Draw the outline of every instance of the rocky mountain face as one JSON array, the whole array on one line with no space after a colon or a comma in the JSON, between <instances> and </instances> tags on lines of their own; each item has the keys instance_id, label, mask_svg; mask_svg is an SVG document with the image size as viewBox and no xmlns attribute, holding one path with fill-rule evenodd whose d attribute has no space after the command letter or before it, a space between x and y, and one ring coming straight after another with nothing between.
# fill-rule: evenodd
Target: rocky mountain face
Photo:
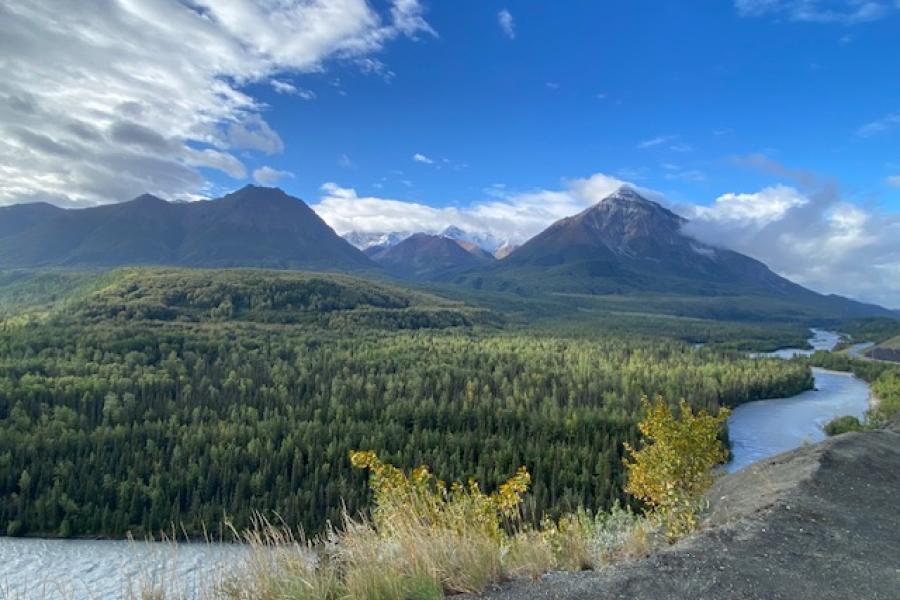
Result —
<instances>
[{"instance_id":1,"label":"rocky mountain face","mask_svg":"<svg viewBox=\"0 0 900 600\"><path fill-rule=\"evenodd\" d=\"M595 205L576 215L558 221L514 251L503 261L501 269L513 271L549 270L557 280L561 275L580 280L602 279L620 289L630 288L714 293L718 290L733 291L737 288L781 294L795 292L802 288L775 274L760 262L735 252L710 246L685 235L682 231L685 219L627 187L623 187Z\"/></svg>"},{"instance_id":2,"label":"rocky mountain face","mask_svg":"<svg viewBox=\"0 0 900 600\"><path fill-rule=\"evenodd\" d=\"M171 203L150 195L143 195L128 202L91 208L66 210L43 204L18 205L0 209L0 266L8 268L57 267L87 268L145 264L208 267L258 267L333 270L378 269L365 255L340 237L306 204L278 189L248 186L219 199L192 203Z\"/></svg>"}]
</instances>

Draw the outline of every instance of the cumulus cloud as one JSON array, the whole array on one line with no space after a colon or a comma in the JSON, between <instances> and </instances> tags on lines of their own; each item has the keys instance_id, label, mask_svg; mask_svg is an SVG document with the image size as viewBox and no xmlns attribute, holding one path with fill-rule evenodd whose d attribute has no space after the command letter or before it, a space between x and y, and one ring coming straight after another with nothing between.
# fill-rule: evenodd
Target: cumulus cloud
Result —
<instances>
[{"instance_id":1,"label":"cumulus cloud","mask_svg":"<svg viewBox=\"0 0 900 600\"><path fill-rule=\"evenodd\" d=\"M817 23L834 23L850 25L881 19L900 7L900 3L895 0L735 0L735 8L741 16L750 17L770 16L783 17L793 21Z\"/></svg>"},{"instance_id":2,"label":"cumulus cloud","mask_svg":"<svg viewBox=\"0 0 900 600\"><path fill-rule=\"evenodd\" d=\"M253 177L255 181L263 185L270 186L274 185L283 178L294 178L293 172L278 170L268 166L263 166L253 171Z\"/></svg>"},{"instance_id":3,"label":"cumulus cloud","mask_svg":"<svg viewBox=\"0 0 900 600\"><path fill-rule=\"evenodd\" d=\"M773 186L751 193L729 193L718 197L711 206L679 206L679 210L691 220L685 229L688 233L708 243L733 249L759 259L777 272L796 282L824 293L835 293L880 303L890 307L900 307L900 216L862 208L842 199L834 186L826 184L806 192L785 184Z\"/></svg>"},{"instance_id":4,"label":"cumulus cloud","mask_svg":"<svg viewBox=\"0 0 900 600\"><path fill-rule=\"evenodd\" d=\"M427 164L434 164L434 160L421 153L415 153L412 157L412 161Z\"/></svg>"},{"instance_id":5,"label":"cumulus cloud","mask_svg":"<svg viewBox=\"0 0 900 600\"><path fill-rule=\"evenodd\" d=\"M0 4L0 53L4 74L0 82L0 205L39 199L76 207L126 199L146 191L168 197L193 197L208 185L198 168L214 168L236 178L246 177L246 170L235 151L279 153L285 144L263 117L263 106L245 91L249 83L266 82L277 91L311 99L311 93L290 82L285 76L321 71L328 60L357 61L381 50L391 39L434 34L417 0L393 0L377 9L365 0L284 0L258 3L247 0L130 0L126 2L76 3L59 0L39 2L12 0Z\"/></svg>"},{"instance_id":6,"label":"cumulus cloud","mask_svg":"<svg viewBox=\"0 0 900 600\"><path fill-rule=\"evenodd\" d=\"M511 13L506 9L502 9L497 15L499 25L504 35L510 39L515 39L516 36L514 19Z\"/></svg>"},{"instance_id":7,"label":"cumulus cloud","mask_svg":"<svg viewBox=\"0 0 900 600\"><path fill-rule=\"evenodd\" d=\"M359 195L355 189L342 187L334 183L322 185L323 196L313 208L332 227L341 234L353 231L381 233L395 231L415 231L438 232L451 225L470 231L487 233L497 238L518 243L528 239L556 220L577 213L594 204L620 187L624 181L600 173L589 178L567 181L562 190L538 190L521 193L511 193L501 186L492 187L487 199L472 204L466 208L452 207L436 207L402 200Z\"/></svg>"}]
</instances>

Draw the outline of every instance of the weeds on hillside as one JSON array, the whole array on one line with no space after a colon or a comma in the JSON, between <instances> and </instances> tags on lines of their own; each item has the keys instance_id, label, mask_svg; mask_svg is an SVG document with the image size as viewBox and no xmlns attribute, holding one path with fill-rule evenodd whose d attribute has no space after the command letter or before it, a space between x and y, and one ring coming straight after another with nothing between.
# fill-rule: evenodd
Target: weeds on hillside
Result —
<instances>
[{"instance_id":1,"label":"weeds on hillside","mask_svg":"<svg viewBox=\"0 0 900 600\"><path fill-rule=\"evenodd\" d=\"M545 519L539 526L528 526L521 518L522 499L530 484L530 474L522 467L493 493L484 493L476 482L446 484L436 479L425 466L408 473L382 461L372 452L356 452L350 457L355 467L368 469L375 502L369 518L353 518L345 514L342 525L310 541L286 527L258 517L253 528L241 536L251 549L249 560L210 589L206 597L227 600L332 600L347 599L370 600L438 599L452 593L481 592L502 579L517 577L536 578L549 571L597 568L619 558L647 553L652 533L649 521L627 509L616 507L609 513L593 514L583 509L558 520Z\"/></svg>"},{"instance_id":2,"label":"weeds on hillside","mask_svg":"<svg viewBox=\"0 0 900 600\"><path fill-rule=\"evenodd\" d=\"M250 547L250 558L203 593L205 598L225 600L436 600L452 593L481 593L492 584L508 578L537 578L550 571L596 569L620 559L647 555L665 537L671 541L697 527L699 500L712 482L712 468L726 457L718 434L729 412L723 408L715 417L702 412L696 414L682 401L677 418L661 397L652 403L645 399L645 416L639 425L644 438L640 451L630 447L629 478L626 490L646 502L652 511L642 516L619 506L601 514L582 509L556 520L545 519L535 526L522 519L522 502L532 480L524 466L489 495L474 480L444 484L425 465L407 472L381 460L374 452L352 452L350 458L355 468L367 469L374 502L369 517L352 517L345 512L342 523L312 540L293 532L285 523L272 523L258 516L253 527L239 537ZM145 599L165 598L148 589Z\"/></svg>"}]
</instances>

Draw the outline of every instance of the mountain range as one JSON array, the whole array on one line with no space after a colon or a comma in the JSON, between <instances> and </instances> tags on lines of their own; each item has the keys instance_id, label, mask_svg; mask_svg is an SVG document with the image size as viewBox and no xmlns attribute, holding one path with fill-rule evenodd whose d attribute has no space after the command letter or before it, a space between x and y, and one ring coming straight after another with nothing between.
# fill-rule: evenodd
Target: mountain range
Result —
<instances>
[{"instance_id":1,"label":"mountain range","mask_svg":"<svg viewBox=\"0 0 900 600\"><path fill-rule=\"evenodd\" d=\"M385 248L396 245L417 233L422 233L445 238L459 242L466 249L477 247L496 258L502 258L507 255L518 246L508 240L501 240L489 233L465 231L452 225L438 232L423 231L419 232L400 231L386 232L367 232L353 231L343 234L343 238L359 249L365 251L373 247Z\"/></svg>"},{"instance_id":2,"label":"mountain range","mask_svg":"<svg viewBox=\"0 0 900 600\"><path fill-rule=\"evenodd\" d=\"M371 260L338 235L305 203L277 189L248 186L216 200L188 203L171 203L151 195L143 195L128 202L74 210L61 209L44 203L24 204L0 208L0 268L62 267L76 268L130 265L161 265L207 267L256 267L353 271L378 268Z\"/></svg>"},{"instance_id":3,"label":"mountain range","mask_svg":"<svg viewBox=\"0 0 900 600\"><path fill-rule=\"evenodd\" d=\"M42 203L0 207L0 268L106 268L124 265L160 265L206 267L257 267L310 270L384 272L402 279L516 293L637 296L649 294L685 297L750 297L772 299L841 316L894 315L885 309L835 296L820 295L777 275L759 261L733 251L707 245L682 233L686 220L626 186L577 215L561 219L516 249L490 236L478 236L451 226L439 233L348 234L342 239L305 203L274 188L248 186L216 200L174 204L146 194L124 203L69 211Z\"/></svg>"}]
</instances>

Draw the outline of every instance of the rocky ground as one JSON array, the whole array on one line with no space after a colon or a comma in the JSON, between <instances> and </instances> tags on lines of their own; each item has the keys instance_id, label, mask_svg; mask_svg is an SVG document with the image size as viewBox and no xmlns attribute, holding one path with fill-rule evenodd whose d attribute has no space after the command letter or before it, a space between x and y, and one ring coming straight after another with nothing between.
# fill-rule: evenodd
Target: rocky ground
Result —
<instances>
[{"instance_id":1,"label":"rocky ground","mask_svg":"<svg viewBox=\"0 0 900 600\"><path fill-rule=\"evenodd\" d=\"M709 494L710 512L703 530L650 557L591 572L549 574L537 582L514 581L482 597L496 600L551 599L692 599L744 599L825 600L854 598L900 600L900 430L881 431L847 434L768 459L719 480Z\"/></svg>"}]
</instances>

